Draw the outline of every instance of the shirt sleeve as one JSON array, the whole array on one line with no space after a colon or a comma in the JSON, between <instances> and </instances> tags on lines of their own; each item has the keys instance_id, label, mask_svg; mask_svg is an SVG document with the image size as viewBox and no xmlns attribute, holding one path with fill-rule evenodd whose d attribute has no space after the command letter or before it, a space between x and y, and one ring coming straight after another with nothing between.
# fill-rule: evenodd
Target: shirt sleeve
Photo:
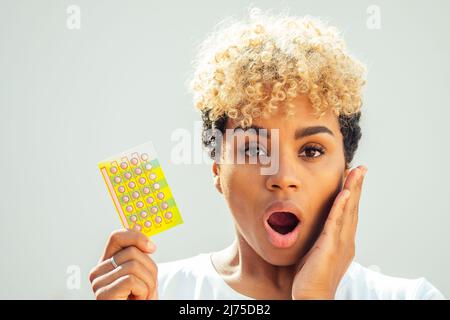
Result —
<instances>
[{"instance_id":1,"label":"shirt sleeve","mask_svg":"<svg viewBox=\"0 0 450 320\"><path fill-rule=\"evenodd\" d=\"M418 284L416 288L415 294L413 299L418 300L445 300L445 298L443 294L435 287L428 281L424 278L422 278L424 277L420 278Z\"/></svg>"}]
</instances>

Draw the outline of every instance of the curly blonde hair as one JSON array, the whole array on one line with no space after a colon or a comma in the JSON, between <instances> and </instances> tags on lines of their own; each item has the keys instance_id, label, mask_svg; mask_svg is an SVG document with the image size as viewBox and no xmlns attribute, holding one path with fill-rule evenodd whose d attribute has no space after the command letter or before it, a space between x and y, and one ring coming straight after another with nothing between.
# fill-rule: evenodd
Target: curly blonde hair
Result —
<instances>
[{"instance_id":1,"label":"curly blonde hair","mask_svg":"<svg viewBox=\"0 0 450 320\"><path fill-rule=\"evenodd\" d=\"M208 115L209 121L214 121L225 115L229 118L237 120L242 127L250 126L254 117L269 115L278 109L281 102L285 104L284 110L287 115L295 112L295 105L291 102L299 93L308 95L317 116L324 114L327 110L332 109L336 115L350 115L358 113L362 104L362 88L365 83L366 68L362 63L346 52L345 44L337 29L326 24L318 18L290 16L286 14L272 15L265 14L259 8L249 8L249 21L230 21L228 26L225 19L200 45L197 57L194 61L195 71L189 84L196 107Z\"/></svg>"}]
</instances>

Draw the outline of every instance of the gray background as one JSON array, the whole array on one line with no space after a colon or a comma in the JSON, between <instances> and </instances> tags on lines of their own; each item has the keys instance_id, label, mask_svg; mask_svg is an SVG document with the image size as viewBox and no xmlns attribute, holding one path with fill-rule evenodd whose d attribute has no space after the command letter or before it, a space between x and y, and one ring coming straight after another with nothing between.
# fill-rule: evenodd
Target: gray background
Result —
<instances>
[{"instance_id":1,"label":"gray background","mask_svg":"<svg viewBox=\"0 0 450 320\"><path fill-rule=\"evenodd\" d=\"M213 187L209 164L176 165L170 161L172 131L179 128L189 130L194 137L194 123L199 119L185 86L197 45L218 21L230 15L245 16L248 1L34 1L0 0L0 163L1 171L0 198L0 298L93 298L87 278L89 270L96 264L109 233L121 225L97 168L98 161L148 140L153 141L185 221L183 225L153 238L159 248L153 259L159 262L188 257L198 253L221 249L233 240L233 229L225 202ZM274 8L276 13L287 6L294 15L308 14L324 18L342 30L350 50L369 66L369 71L362 124L363 136L354 164L365 163L369 168L361 203L356 260L366 266L372 266L389 275L412 278L424 276L449 297L450 293L449 223L450 211L448 182L450 178L449 125L450 107L448 103L450 6L448 1L260 1L252 3L263 9ZM67 7L73 3L81 7L81 30L70 30L66 27ZM381 30L371 30L366 27L367 9L373 3L381 8ZM69 265L80 266L82 280L80 290L69 290L66 285Z\"/></svg>"}]
</instances>

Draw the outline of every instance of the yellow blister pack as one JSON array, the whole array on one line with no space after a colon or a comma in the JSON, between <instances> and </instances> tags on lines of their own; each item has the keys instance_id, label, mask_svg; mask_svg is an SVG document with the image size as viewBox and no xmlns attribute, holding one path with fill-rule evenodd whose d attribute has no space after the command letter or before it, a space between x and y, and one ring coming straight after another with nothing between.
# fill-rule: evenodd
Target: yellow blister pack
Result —
<instances>
[{"instance_id":1,"label":"yellow blister pack","mask_svg":"<svg viewBox=\"0 0 450 320\"><path fill-rule=\"evenodd\" d=\"M99 168L119 216L123 226L128 229L134 229L143 233L149 237L183 223L183 221L178 209L174 198L157 157L153 144L150 142L137 146L118 155L109 158L98 163Z\"/></svg>"}]
</instances>

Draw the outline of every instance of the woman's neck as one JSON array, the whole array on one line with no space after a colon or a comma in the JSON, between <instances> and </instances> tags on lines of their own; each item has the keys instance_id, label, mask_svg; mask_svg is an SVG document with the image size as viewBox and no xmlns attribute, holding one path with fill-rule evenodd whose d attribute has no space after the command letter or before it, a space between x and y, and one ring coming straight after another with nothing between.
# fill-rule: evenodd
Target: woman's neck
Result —
<instances>
[{"instance_id":1,"label":"woman's neck","mask_svg":"<svg viewBox=\"0 0 450 320\"><path fill-rule=\"evenodd\" d=\"M291 299L291 290L296 268L295 266L276 266L269 263L262 259L248 244L239 234L234 242L228 247L218 252L214 252L212 256L212 261L215 268L219 274L231 288L244 295L257 299Z\"/></svg>"}]
</instances>

